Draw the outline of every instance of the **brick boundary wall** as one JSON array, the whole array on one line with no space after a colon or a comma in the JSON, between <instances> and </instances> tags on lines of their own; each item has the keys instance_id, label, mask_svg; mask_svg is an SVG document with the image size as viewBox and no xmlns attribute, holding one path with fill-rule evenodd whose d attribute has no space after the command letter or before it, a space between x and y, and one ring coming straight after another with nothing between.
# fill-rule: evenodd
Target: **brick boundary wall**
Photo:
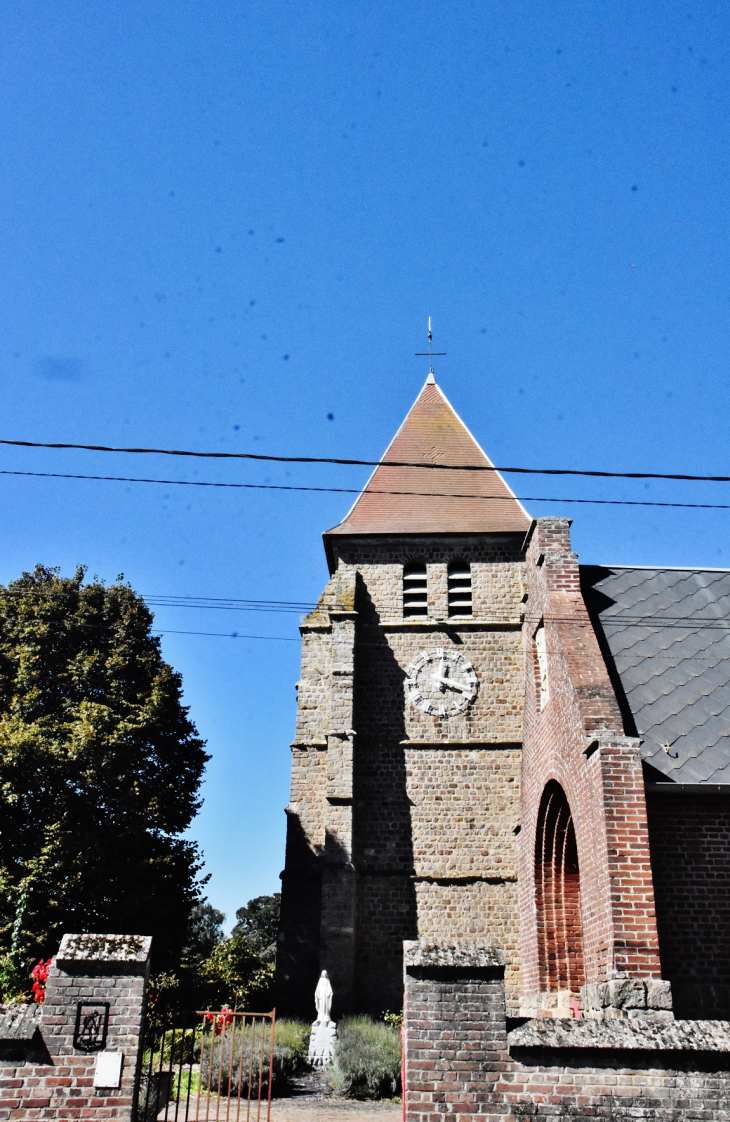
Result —
<instances>
[{"instance_id":1,"label":"brick boundary wall","mask_svg":"<svg viewBox=\"0 0 730 1122\"><path fill-rule=\"evenodd\" d=\"M65 1119L109 1119L131 1122L137 1082L151 938L138 936L92 935L65 935L49 972L43 1008L23 1011L24 1028L18 1029L18 1016L10 1010L0 1017L0 1120ZM85 1054L73 1046L77 1007L78 1001L109 1002L108 1032L104 1052L123 1053L120 1086L106 1089L94 1086L98 1053Z\"/></svg>"},{"instance_id":2,"label":"brick boundary wall","mask_svg":"<svg viewBox=\"0 0 730 1122\"><path fill-rule=\"evenodd\" d=\"M717 1021L656 1021L644 1013L636 1017L618 1014L606 1020L543 1020L525 1022L508 1033L505 1013L503 953L496 947L464 942L436 944L404 943L405 979L404 1038L404 1122L518 1122L523 1119L626 1122L728 1122L730 1118L730 1023Z\"/></svg>"}]
</instances>

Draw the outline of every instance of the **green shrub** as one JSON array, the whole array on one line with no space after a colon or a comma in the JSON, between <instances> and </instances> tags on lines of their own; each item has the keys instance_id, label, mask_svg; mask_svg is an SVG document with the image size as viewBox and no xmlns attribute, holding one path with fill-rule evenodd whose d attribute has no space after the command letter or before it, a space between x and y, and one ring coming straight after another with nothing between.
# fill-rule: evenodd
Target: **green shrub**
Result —
<instances>
[{"instance_id":1,"label":"green shrub","mask_svg":"<svg viewBox=\"0 0 730 1122\"><path fill-rule=\"evenodd\" d=\"M249 1074L254 1088L258 1086L261 1051L261 1028L257 1027L255 1041L250 1025L229 1029L222 1038L204 1038L201 1059L201 1086L204 1090L210 1083L211 1090L225 1095L238 1094L239 1080L242 1095L248 1095ZM300 1022L283 1020L277 1021L273 1065L273 1092L280 1095L289 1089L292 1081L306 1066L310 1027ZM264 1087L266 1084L266 1073L264 1069Z\"/></svg>"},{"instance_id":2,"label":"green shrub","mask_svg":"<svg viewBox=\"0 0 730 1122\"><path fill-rule=\"evenodd\" d=\"M377 1023L366 1017L355 1017L342 1020L338 1026L334 1057L334 1086L338 1093L358 1098L389 1098L398 1093L401 1069L401 1038L398 1029L387 1024Z\"/></svg>"},{"instance_id":3,"label":"green shrub","mask_svg":"<svg viewBox=\"0 0 730 1122\"><path fill-rule=\"evenodd\" d=\"M276 1024L274 1070L274 1087L288 1089L292 1080L306 1068L311 1026L302 1022L290 1020L280 1020Z\"/></svg>"}]
</instances>

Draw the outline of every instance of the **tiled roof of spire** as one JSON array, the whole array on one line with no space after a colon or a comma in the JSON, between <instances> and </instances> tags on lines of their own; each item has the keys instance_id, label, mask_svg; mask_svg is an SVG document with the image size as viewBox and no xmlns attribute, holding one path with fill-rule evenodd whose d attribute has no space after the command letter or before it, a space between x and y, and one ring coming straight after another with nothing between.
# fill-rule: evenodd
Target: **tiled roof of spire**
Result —
<instances>
[{"instance_id":1,"label":"tiled roof of spire","mask_svg":"<svg viewBox=\"0 0 730 1122\"><path fill-rule=\"evenodd\" d=\"M396 466L394 462L492 466L485 454L434 381L430 376L381 461L345 519L325 535L361 534L527 532L531 519L497 471L470 472ZM401 494L375 492L406 492Z\"/></svg>"}]
</instances>

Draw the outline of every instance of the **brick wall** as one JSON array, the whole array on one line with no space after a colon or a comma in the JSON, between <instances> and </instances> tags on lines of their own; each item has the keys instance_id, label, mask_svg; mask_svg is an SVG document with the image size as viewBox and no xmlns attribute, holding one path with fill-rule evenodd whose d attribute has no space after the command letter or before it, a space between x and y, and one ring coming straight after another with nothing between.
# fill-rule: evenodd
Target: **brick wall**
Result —
<instances>
[{"instance_id":1,"label":"brick wall","mask_svg":"<svg viewBox=\"0 0 730 1122\"><path fill-rule=\"evenodd\" d=\"M504 959L500 952L484 946L479 953L471 952L462 963L458 946L453 943L438 947L411 942L405 945L404 1115L406 1122L436 1122L441 1119L504 1118L504 1114L494 1112L489 1101L507 1063L505 1005L503 974Z\"/></svg>"},{"instance_id":2,"label":"brick wall","mask_svg":"<svg viewBox=\"0 0 730 1122\"><path fill-rule=\"evenodd\" d=\"M722 1122L730 1117L730 1024L715 1021L708 1031L702 1022L673 1022L660 1028L655 1022L625 1019L603 1022L548 1021L532 1022L507 1032L501 951L488 945L453 942L442 944L409 943L405 945L404 1122L514 1122L526 1118L590 1120L661 1122Z\"/></svg>"},{"instance_id":3,"label":"brick wall","mask_svg":"<svg viewBox=\"0 0 730 1122\"><path fill-rule=\"evenodd\" d=\"M730 1017L730 796L719 794L667 794L648 786L647 791L648 818L661 959L664 978L671 979L676 1015L688 1017Z\"/></svg>"},{"instance_id":4,"label":"brick wall","mask_svg":"<svg viewBox=\"0 0 730 1122\"><path fill-rule=\"evenodd\" d=\"M587 984L618 977L660 978L661 972L655 916L643 780L638 739L625 737L618 704L580 590L577 555L571 552L568 519L546 518L537 520L527 553L527 585L525 702L521 813L522 829L517 843L524 991L529 996L548 988L540 963L535 875L536 835L540 803L549 782L559 783L567 798L575 830L580 876L583 957ZM541 680L535 634L544 625L547 683Z\"/></svg>"},{"instance_id":5,"label":"brick wall","mask_svg":"<svg viewBox=\"0 0 730 1122\"><path fill-rule=\"evenodd\" d=\"M294 747L287 858L283 882L283 916L278 970L280 993L277 1007L308 1014L319 968L330 971L338 1010L363 1009L376 1013L400 1007L402 996L402 941L422 934L480 936L493 924L508 953L508 997L515 1012L520 991L515 836L518 823L523 697L522 605L524 577L520 535L467 535L434 537L339 538L330 543L337 567L316 612L304 622L297 736ZM456 650L473 665L478 681L478 693L466 712L447 717L430 716L407 702L404 684L407 668L421 652L438 647ZM454 558L471 563L473 614L470 619L448 618L447 568ZM403 618L402 567L415 559L427 565L428 616ZM341 902L349 892L354 907L338 920L340 945L324 930L328 893L327 846L342 863L333 894ZM338 613L354 612L350 648L333 655ZM345 683L349 688L350 717L332 718L332 697ZM313 877L323 884L319 926L311 907L300 908L296 902L314 898ZM345 757L329 733L335 726L348 731ZM335 673L351 666L352 676Z\"/></svg>"},{"instance_id":6,"label":"brick wall","mask_svg":"<svg viewBox=\"0 0 730 1122\"><path fill-rule=\"evenodd\" d=\"M131 1122L138 1063L151 939L134 936L65 935L50 971L46 987L46 998L34 1038L27 1041L26 1060L19 1057L16 1042L13 1059L0 1045L0 1064L0 1118L28 1122L32 1119L112 1119ZM74 1043L77 1003L81 1001L109 1002L108 1033L104 1051L123 1054L120 1086L106 1089L94 1085L98 1053L86 1055ZM39 1064L39 1052L45 1055Z\"/></svg>"}]
</instances>

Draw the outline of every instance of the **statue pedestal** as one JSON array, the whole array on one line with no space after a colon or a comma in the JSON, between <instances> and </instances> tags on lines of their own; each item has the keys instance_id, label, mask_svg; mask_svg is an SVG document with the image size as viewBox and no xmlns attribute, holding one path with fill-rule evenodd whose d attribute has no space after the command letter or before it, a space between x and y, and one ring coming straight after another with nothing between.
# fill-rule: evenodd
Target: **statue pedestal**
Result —
<instances>
[{"instance_id":1,"label":"statue pedestal","mask_svg":"<svg viewBox=\"0 0 730 1122\"><path fill-rule=\"evenodd\" d=\"M308 1057L308 1061L314 1068L323 1068L331 1064L334 1052L334 1044L336 1036L336 1023L328 1019L328 1021L316 1021L312 1024Z\"/></svg>"}]
</instances>

